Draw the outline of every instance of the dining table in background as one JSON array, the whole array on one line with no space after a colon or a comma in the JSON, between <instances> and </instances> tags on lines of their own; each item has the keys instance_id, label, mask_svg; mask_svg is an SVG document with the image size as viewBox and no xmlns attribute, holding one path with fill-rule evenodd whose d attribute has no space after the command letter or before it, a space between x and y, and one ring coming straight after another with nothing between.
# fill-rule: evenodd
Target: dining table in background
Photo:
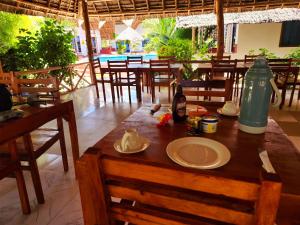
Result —
<instances>
[{"instance_id":1,"label":"dining table in background","mask_svg":"<svg viewBox=\"0 0 300 225\"><path fill-rule=\"evenodd\" d=\"M74 164L79 157L79 148L76 121L72 99L67 101L62 101L54 104L38 107L40 106L33 106L25 105L18 108L24 112L24 114L22 117L8 120L0 123L0 144L6 143L31 132L37 129L47 123L59 117L64 118L68 123L71 143L73 160Z\"/></svg>"},{"instance_id":2,"label":"dining table in background","mask_svg":"<svg viewBox=\"0 0 300 225\"><path fill-rule=\"evenodd\" d=\"M93 147L93 151L99 152L103 156L121 161L128 160L142 164L159 166L163 168L170 168L180 171L189 171L193 173L206 173L217 176L226 177L230 177L235 179L248 180L259 179L262 170L262 163L259 156L260 151L266 150L269 156L271 162L282 182L283 186L279 210L277 215L278 221L278 225L293 224L300 224L300 215L299 211L300 201L300 181L299 177L300 171L300 157L298 151L277 123L271 118L269 118L268 125L265 133L257 135L245 133L238 129L238 124L237 117L231 117L221 116L216 133L201 133L199 136L215 140L223 144L229 149L231 156L230 161L225 165L219 168L208 170L201 170L186 168L176 164L169 158L166 152L166 148L169 143L176 139L188 136L186 124L182 123L174 124L172 121L168 126L157 127L158 120L150 114L150 106L143 106L126 119L116 128L96 143ZM124 154L117 152L114 148L115 141L121 139L126 129L135 127L140 135L150 140L150 146L143 152L132 154ZM216 113L217 107L208 107L210 113ZM162 107L161 111L166 112L166 107ZM90 153L87 151L83 156ZM95 195L99 197L99 192Z\"/></svg>"},{"instance_id":3,"label":"dining table in background","mask_svg":"<svg viewBox=\"0 0 300 225\"><path fill-rule=\"evenodd\" d=\"M148 62L144 62L142 63L129 63L128 66L128 71L126 71L123 69L115 69L112 71L116 72L130 72L135 73L138 80L137 85L137 98L140 103L142 101L141 92L140 79L143 79L142 75L149 75L150 73L150 63ZM170 66L171 70L175 77L181 79L180 70L182 68L182 64L178 63L171 63ZM102 64L101 67L101 74L103 75L109 73L109 69L107 64ZM152 68L152 71L157 72L163 72L168 71L168 68L160 67L154 68L156 67Z\"/></svg>"}]
</instances>

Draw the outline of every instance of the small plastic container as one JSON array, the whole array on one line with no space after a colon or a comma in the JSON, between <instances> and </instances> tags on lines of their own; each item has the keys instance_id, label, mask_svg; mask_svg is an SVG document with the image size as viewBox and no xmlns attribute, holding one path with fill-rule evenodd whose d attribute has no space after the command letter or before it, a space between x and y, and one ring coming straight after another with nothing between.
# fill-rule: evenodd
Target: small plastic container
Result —
<instances>
[{"instance_id":1,"label":"small plastic container","mask_svg":"<svg viewBox=\"0 0 300 225\"><path fill-rule=\"evenodd\" d=\"M201 122L202 126L202 131L205 133L215 133L217 131L218 117L214 116L207 116L203 117Z\"/></svg>"}]
</instances>

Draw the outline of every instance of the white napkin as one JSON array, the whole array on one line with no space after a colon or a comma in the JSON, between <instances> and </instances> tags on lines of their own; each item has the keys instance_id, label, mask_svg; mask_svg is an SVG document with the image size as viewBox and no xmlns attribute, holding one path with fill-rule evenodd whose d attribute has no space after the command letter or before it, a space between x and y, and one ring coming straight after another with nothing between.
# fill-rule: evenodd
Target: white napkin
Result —
<instances>
[{"instance_id":1,"label":"white napkin","mask_svg":"<svg viewBox=\"0 0 300 225\"><path fill-rule=\"evenodd\" d=\"M272 165L268 156L268 154L266 150L265 150L261 152L260 151L259 156L260 158L263 163L263 166L262 166L268 173L272 173L275 174L276 172Z\"/></svg>"}]
</instances>

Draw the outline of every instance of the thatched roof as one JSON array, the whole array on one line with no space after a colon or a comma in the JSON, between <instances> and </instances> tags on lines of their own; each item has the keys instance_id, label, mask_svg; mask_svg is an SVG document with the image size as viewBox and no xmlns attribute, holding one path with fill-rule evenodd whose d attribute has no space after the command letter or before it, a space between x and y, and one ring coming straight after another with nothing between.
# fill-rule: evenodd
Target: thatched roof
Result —
<instances>
[{"instance_id":1,"label":"thatched roof","mask_svg":"<svg viewBox=\"0 0 300 225\"><path fill-rule=\"evenodd\" d=\"M171 17L191 15L213 12L214 0L88 0L88 7L90 18L105 19L105 20L131 18L140 18L142 19L152 17ZM27 14L32 15L38 15L52 17L62 17L77 18L79 9L81 8L79 2L82 0L0 0L0 10ZM232 12L251 11L257 9L265 9L285 7L300 7L299 0L224 0L224 8L225 12Z\"/></svg>"},{"instance_id":2,"label":"thatched roof","mask_svg":"<svg viewBox=\"0 0 300 225\"><path fill-rule=\"evenodd\" d=\"M300 20L300 9L294 8L279 8L275 9L245 12L233 13L224 13L224 24L237 24L265 23L276 22L293 21ZM199 27L203 27L208 26L217 25L217 19L215 13L208 13L210 14L205 14L189 16L177 17L176 20L176 27L182 28Z\"/></svg>"}]
</instances>

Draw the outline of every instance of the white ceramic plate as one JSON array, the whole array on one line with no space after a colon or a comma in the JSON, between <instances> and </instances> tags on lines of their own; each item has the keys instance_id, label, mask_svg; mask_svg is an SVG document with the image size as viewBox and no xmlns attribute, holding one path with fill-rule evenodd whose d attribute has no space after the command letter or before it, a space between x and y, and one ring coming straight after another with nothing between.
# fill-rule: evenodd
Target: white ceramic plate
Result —
<instances>
[{"instance_id":1,"label":"white ceramic plate","mask_svg":"<svg viewBox=\"0 0 300 225\"><path fill-rule=\"evenodd\" d=\"M128 154L136 153L141 152L145 150L149 147L150 143L149 139L148 139L144 137L140 137L142 142L143 142L143 143L142 147L134 150L128 151L122 151L121 142L122 139L117 140L114 144L114 146L115 150L121 153Z\"/></svg>"},{"instance_id":2,"label":"white ceramic plate","mask_svg":"<svg viewBox=\"0 0 300 225\"><path fill-rule=\"evenodd\" d=\"M227 147L220 143L211 139L199 137L187 137L183 138L177 139L168 144L166 151L171 160L178 164L182 166L201 169L211 169L220 167L224 165L229 161L231 156L229 151Z\"/></svg>"},{"instance_id":3,"label":"white ceramic plate","mask_svg":"<svg viewBox=\"0 0 300 225\"><path fill-rule=\"evenodd\" d=\"M233 114L223 113L222 108L218 108L217 111L219 114L227 116L239 116L239 112Z\"/></svg>"}]
</instances>

